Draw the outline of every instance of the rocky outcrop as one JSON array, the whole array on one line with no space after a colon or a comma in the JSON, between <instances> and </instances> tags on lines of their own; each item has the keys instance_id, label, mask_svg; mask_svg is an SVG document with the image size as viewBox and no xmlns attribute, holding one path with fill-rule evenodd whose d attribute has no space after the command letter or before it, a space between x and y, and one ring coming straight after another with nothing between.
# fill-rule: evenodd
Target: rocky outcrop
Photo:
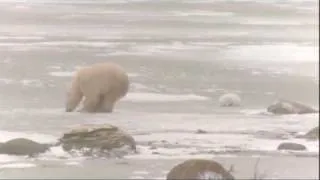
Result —
<instances>
[{"instance_id":1,"label":"rocky outcrop","mask_svg":"<svg viewBox=\"0 0 320 180\"><path fill-rule=\"evenodd\" d=\"M307 133L304 135L304 138L308 139L317 140L319 139L319 127L319 126L312 129Z\"/></svg>"},{"instance_id":2,"label":"rocky outcrop","mask_svg":"<svg viewBox=\"0 0 320 180\"><path fill-rule=\"evenodd\" d=\"M297 138L304 138L310 140L319 140L319 127L319 126L312 129L308 132L306 134L297 136Z\"/></svg>"},{"instance_id":3,"label":"rocky outcrop","mask_svg":"<svg viewBox=\"0 0 320 180\"><path fill-rule=\"evenodd\" d=\"M287 150L302 151L307 150L307 148L303 145L297 143L285 142L287 143L282 143L276 148L279 150Z\"/></svg>"},{"instance_id":4,"label":"rocky outcrop","mask_svg":"<svg viewBox=\"0 0 320 180\"><path fill-rule=\"evenodd\" d=\"M267 109L268 112L275 114L280 114L278 115L287 114L302 114L313 113L317 113L318 111L314 109L313 108L298 102L281 99L272 104Z\"/></svg>"},{"instance_id":5,"label":"rocky outcrop","mask_svg":"<svg viewBox=\"0 0 320 180\"><path fill-rule=\"evenodd\" d=\"M190 159L192 160L187 160L177 165L171 169L166 178L167 180L182 179L228 179L233 180L234 178L221 164L212 160L196 159Z\"/></svg>"},{"instance_id":6,"label":"rocky outcrop","mask_svg":"<svg viewBox=\"0 0 320 180\"><path fill-rule=\"evenodd\" d=\"M0 144L0 154L16 155L23 156L32 156L36 155L40 153L44 153L46 151L50 148L50 145L48 144L44 144L38 143L29 139L23 138L16 138Z\"/></svg>"},{"instance_id":7,"label":"rocky outcrop","mask_svg":"<svg viewBox=\"0 0 320 180\"><path fill-rule=\"evenodd\" d=\"M83 153L84 155L105 156L115 155L116 156L122 156L132 152L136 152L136 144L134 138L117 127L107 124L97 125L89 124L86 125L82 125L78 127L73 128L70 132L65 133L59 140L59 144L61 144L64 150L69 152L76 151Z\"/></svg>"}]
</instances>

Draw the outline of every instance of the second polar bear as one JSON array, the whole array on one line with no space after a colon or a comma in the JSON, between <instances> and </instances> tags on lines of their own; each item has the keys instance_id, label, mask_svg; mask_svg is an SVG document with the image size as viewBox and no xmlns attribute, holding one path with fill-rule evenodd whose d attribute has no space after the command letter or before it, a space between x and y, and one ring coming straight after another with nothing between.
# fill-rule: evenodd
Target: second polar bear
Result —
<instances>
[{"instance_id":1,"label":"second polar bear","mask_svg":"<svg viewBox=\"0 0 320 180\"><path fill-rule=\"evenodd\" d=\"M93 113L96 112L112 112L114 108L116 102L122 98L128 93L129 89L129 79L127 74L123 68L116 64L107 62L108 63L99 63L86 67L79 69L74 76L72 81L71 86L67 94L66 112L70 112L74 110L78 105L84 96L83 109L80 111Z\"/></svg>"},{"instance_id":2,"label":"second polar bear","mask_svg":"<svg viewBox=\"0 0 320 180\"><path fill-rule=\"evenodd\" d=\"M219 101L219 105L223 107L239 106L240 106L241 102L241 98L236 94L232 93L227 93L220 96Z\"/></svg>"}]
</instances>

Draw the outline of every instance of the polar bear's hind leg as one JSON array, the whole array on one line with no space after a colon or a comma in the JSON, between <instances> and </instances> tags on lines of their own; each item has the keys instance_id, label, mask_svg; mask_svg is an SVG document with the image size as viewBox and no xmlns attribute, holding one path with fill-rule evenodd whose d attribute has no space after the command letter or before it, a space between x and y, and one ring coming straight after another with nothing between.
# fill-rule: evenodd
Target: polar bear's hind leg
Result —
<instances>
[{"instance_id":1,"label":"polar bear's hind leg","mask_svg":"<svg viewBox=\"0 0 320 180\"><path fill-rule=\"evenodd\" d=\"M83 107L82 112L87 112L92 113L97 111L97 108L99 108L100 100L100 96L91 96L89 97L85 97L85 99L83 103Z\"/></svg>"}]
</instances>

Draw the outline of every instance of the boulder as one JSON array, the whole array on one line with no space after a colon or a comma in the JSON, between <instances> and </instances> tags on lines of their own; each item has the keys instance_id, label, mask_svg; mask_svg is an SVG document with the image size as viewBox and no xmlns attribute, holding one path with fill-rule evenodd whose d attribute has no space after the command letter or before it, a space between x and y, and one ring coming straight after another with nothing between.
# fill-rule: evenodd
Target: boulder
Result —
<instances>
[{"instance_id":1,"label":"boulder","mask_svg":"<svg viewBox=\"0 0 320 180\"><path fill-rule=\"evenodd\" d=\"M219 104L221 107L225 107L240 106L241 100L241 98L236 94L232 93L228 93L226 94L222 94L224 95L220 96L219 100Z\"/></svg>"},{"instance_id":2,"label":"boulder","mask_svg":"<svg viewBox=\"0 0 320 180\"><path fill-rule=\"evenodd\" d=\"M318 140L319 138L319 127L319 126L312 129L304 135L301 137L304 138L311 140Z\"/></svg>"},{"instance_id":3,"label":"boulder","mask_svg":"<svg viewBox=\"0 0 320 180\"><path fill-rule=\"evenodd\" d=\"M314 109L313 108L298 102L281 99L270 105L267 109L267 111L274 114L280 114L278 115L287 114L302 114L313 113L317 113L318 111Z\"/></svg>"},{"instance_id":4,"label":"boulder","mask_svg":"<svg viewBox=\"0 0 320 180\"><path fill-rule=\"evenodd\" d=\"M307 148L303 145L297 143L285 142L286 143L281 143L277 148L277 150L287 150L302 151L307 150Z\"/></svg>"},{"instance_id":5,"label":"boulder","mask_svg":"<svg viewBox=\"0 0 320 180\"><path fill-rule=\"evenodd\" d=\"M44 153L46 151L50 148L50 145L48 144L44 144L38 143L29 139L23 138L16 138L0 144L0 154L16 155L23 156L27 156L25 155L32 156L36 155L40 153Z\"/></svg>"},{"instance_id":6,"label":"boulder","mask_svg":"<svg viewBox=\"0 0 320 180\"><path fill-rule=\"evenodd\" d=\"M123 155L127 154L131 152L136 152L136 144L134 138L117 127L107 124L93 125L95 124L88 124L86 125L82 125L78 127L73 128L70 132L65 133L59 140L59 143L65 151L72 152L73 150L81 152L85 155L106 156L111 155L111 153L115 153L116 156Z\"/></svg>"},{"instance_id":7,"label":"boulder","mask_svg":"<svg viewBox=\"0 0 320 180\"><path fill-rule=\"evenodd\" d=\"M204 130L200 129L199 129L194 133L199 134L207 134L208 132Z\"/></svg>"},{"instance_id":8,"label":"boulder","mask_svg":"<svg viewBox=\"0 0 320 180\"><path fill-rule=\"evenodd\" d=\"M191 159L183 162L173 167L167 175L166 179L168 180L179 179L228 179L233 180L234 178L221 164L212 160L198 159Z\"/></svg>"}]
</instances>

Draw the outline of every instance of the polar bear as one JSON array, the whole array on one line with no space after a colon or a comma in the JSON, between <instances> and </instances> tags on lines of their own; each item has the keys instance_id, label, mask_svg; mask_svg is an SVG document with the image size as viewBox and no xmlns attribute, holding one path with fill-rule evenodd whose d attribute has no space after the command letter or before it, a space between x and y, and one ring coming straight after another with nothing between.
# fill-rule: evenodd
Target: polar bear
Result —
<instances>
[{"instance_id":1,"label":"polar bear","mask_svg":"<svg viewBox=\"0 0 320 180\"><path fill-rule=\"evenodd\" d=\"M238 106L240 106L241 101L240 97L236 94L232 93L228 93L226 94L222 94L224 95L220 96L219 101L219 105L223 107Z\"/></svg>"},{"instance_id":2,"label":"polar bear","mask_svg":"<svg viewBox=\"0 0 320 180\"><path fill-rule=\"evenodd\" d=\"M75 74L72 81L71 85L67 94L67 98L65 110L67 112L72 112L78 105L84 96L83 108L80 112L90 112L88 113L103 112L110 113L113 111L115 103L126 95L129 89L129 78L127 74L123 68L116 64L107 62L108 63L100 63L94 64L90 66L79 69Z\"/></svg>"}]
</instances>

